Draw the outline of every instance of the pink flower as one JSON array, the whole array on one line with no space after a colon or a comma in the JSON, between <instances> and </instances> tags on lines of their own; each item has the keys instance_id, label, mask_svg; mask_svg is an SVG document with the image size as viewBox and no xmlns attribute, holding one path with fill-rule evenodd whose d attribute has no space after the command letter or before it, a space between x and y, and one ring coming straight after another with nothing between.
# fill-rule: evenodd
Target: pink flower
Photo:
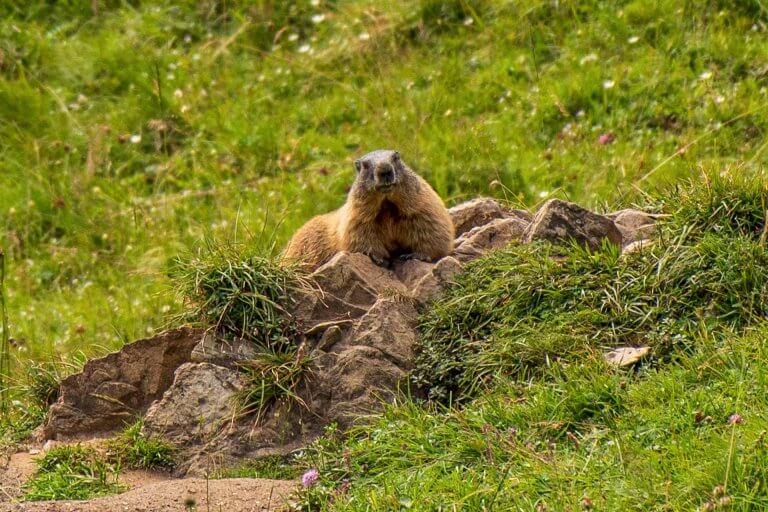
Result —
<instances>
[{"instance_id":1,"label":"pink flower","mask_svg":"<svg viewBox=\"0 0 768 512\"><path fill-rule=\"evenodd\" d=\"M304 487L308 488L313 486L317 481L319 477L319 473L317 469L310 469L302 475L301 480Z\"/></svg>"},{"instance_id":2,"label":"pink flower","mask_svg":"<svg viewBox=\"0 0 768 512\"><path fill-rule=\"evenodd\" d=\"M599 144L604 145L610 144L611 143L615 140L615 136L612 133L608 132L609 133L604 133L599 136L598 140Z\"/></svg>"},{"instance_id":3,"label":"pink flower","mask_svg":"<svg viewBox=\"0 0 768 512\"><path fill-rule=\"evenodd\" d=\"M728 418L728 424L730 425L734 425L743 423L744 421L743 417L739 414L735 413Z\"/></svg>"}]
</instances>

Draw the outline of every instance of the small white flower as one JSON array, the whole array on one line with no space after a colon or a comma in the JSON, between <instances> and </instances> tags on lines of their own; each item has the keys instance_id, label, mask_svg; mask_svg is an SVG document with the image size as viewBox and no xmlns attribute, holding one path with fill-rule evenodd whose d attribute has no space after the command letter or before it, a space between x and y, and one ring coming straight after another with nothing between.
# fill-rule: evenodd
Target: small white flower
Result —
<instances>
[{"instance_id":1,"label":"small white flower","mask_svg":"<svg viewBox=\"0 0 768 512\"><path fill-rule=\"evenodd\" d=\"M714 102L717 104L721 104L725 102L725 97L721 95L719 95L714 98Z\"/></svg>"},{"instance_id":2,"label":"small white flower","mask_svg":"<svg viewBox=\"0 0 768 512\"><path fill-rule=\"evenodd\" d=\"M310 3L313 7L315 7L319 6L320 2L320 0L311 0Z\"/></svg>"},{"instance_id":3,"label":"small white flower","mask_svg":"<svg viewBox=\"0 0 768 512\"><path fill-rule=\"evenodd\" d=\"M611 80L606 80L602 83L604 89L612 89L615 85L615 81Z\"/></svg>"},{"instance_id":4,"label":"small white flower","mask_svg":"<svg viewBox=\"0 0 768 512\"><path fill-rule=\"evenodd\" d=\"M325 14L320 13L322 14L316 14L311 17L311 21L316 24L318 24L324 21L325 19Z\"/></svg>"},{"instance_id":5,"label":"small white flower","mask_svg":"<svg viewBox=\"0 0 768 512\"><path fill-rule=\"evenodd\" d=\"M303 44L296 50L300 53L306 53L310 52L311 48L310 45L306 44Z\"/></svg>"},{"instance_id":6,"label":"small white flower","mask_svg":"<svg viewBox=\"0 0 768 512\"><path fill-rule=\"evenodd\" d=\"M367 33L367 32L363 32L358 35L358 39L361 41L366 41L370 39L370 34Z\"/></svg>"},{"instance_id":7,"label":"small white flower","mask_svg":"<svg viewBox=\"0 0 768 512\"><path fill-rule=\"evenodd\" d=\"M464 23L463 21L464 26L469 26L473 25L474 21L475 20L471 17L467 17L466 19L465 17Z\"/></svg>"},{"instance_id":8,"label":"small white flower","mask_svg":"<svg viewBox=\"0 0 768 512\"><path fill-rule=\"evenodd\" d=\"M201 58L200 54L198 53L196 53L192 55L192 60L196 62L200 60Z\"/></svg>"},{"instance_id":9,"label":"small white flower","mask_svg":"<svg viewBox=\"0 0 768 512\"><path fill-rule=\"evenodd\" d=\"M703 81L706 80L707 80L712 77L712 72L708 70L703 72L699 75L699 79Z\"/></svg>"},{"instance_id":10,"label":"small white flower","mask_svg":"<svg viewBox=\"0 0 768 512\"><path fill-rule=\"evenodd\" d=\"M288 40L292 42L296 41L299 39L299 35L295 33L293 33L288 36Z\"/></svg>"},{"instance_id":11,"label":"small white flower","mask_svg":"<svg viewBox=\"0 0 768 512\"><path fill-rule=\"evenodd\" d=\"M168 73L166 77L167 80L169 81L173 81L175 79L175 75L172 73Z\"/></svg>"},{"instance_id":12,"label":"small white flower","mask_svg":"<svg viewBox=\"0 0 768 512\"><path fill-rule=\"evenodd\" d=\"M129 139L131 143L136 144L137 144L141 142L142 138L140 134L133 134L135 135L131 135L130 139Z\"/></svg>"},{"instance_id":13,"label":"small white flower","mask_svg":"<svg viewBox=\"0 0 768 512\"><path fill-rule=\"evenodd\" d=\"M186 34L183 39L185 43L190 44L192 40L192 38L190 34Z\"/></svg>"},{"instance_id":14,"label":"small white flower","mask_svg":"<svg viewBox=\"0 0 768 512\"><path fill-rule=\"evenodd\" d=\"M549 192L545 190L543 190L539 192L538 195L539 198L544 198L548 196L549 194Z\"/></svg>"},{"instance_id":15,"label":"small white flower","mask_svg":"<svg viewBox=\"0 0 768 512\"><path fill-rule=\"evenodd\" d=\"M189 105L185 104L183 104L180 109L181 113L185 113L189 112L191 108Z\"/></svg>"},{"instance_id":16,"label":"small white flower","mask_svg":"<svg viewBox=\"0 0 768 512\"><path fill-rule=\"evenodd\" d=\"M582 109L575 113L577 118L583 118L585 115L585 111Z\"/></svg>"},{"instance_id":17,"label":"small white flower","mask_svg":"<svg viewBox=\"0 0 768 512\"><path fill-rule=\"evenodd\" d=\"M639 40L640 38L637 36L632 36L626 41L630 44L636 44Z\"/></svg>"},{"instance_id":18,"label":"small white flower","mask_svg":"<svg viewBox=\"0 0 768 512\"><path fill-rule=\"evenodd\" d=\"M592 53L585 56L580 59L580 65L583 65L590 62L594 62L598 60L598 56L594 53Z\"/></svg>"},{"instance_id":19,"label":"small white flower","mask_svg":"<svg viewBox=\"0 0 768 512\"><path fill-rule=\"evenodd\" d=\"M183 97L183 92L181 89L177 88L178 89L175 89L173 94L175 98L179 98Z\"/></svg>"}]
</instances>

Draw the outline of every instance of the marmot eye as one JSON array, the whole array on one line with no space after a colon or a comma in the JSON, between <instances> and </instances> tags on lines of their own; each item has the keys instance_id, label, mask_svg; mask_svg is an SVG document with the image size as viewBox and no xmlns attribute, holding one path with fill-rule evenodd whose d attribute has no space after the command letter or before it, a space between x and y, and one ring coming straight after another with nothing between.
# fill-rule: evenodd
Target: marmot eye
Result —
<instances>
[{"instance_id":1,"label":"marmot eye","mask_svg":"<svg viewBox=\"0 0 768 512\"><path fill-rule=\"evenodd\" d=\"M361 161L359 160L355 160L354 164L356 172L360 173L359 172L361 171Z\"/></svg>"},{"instance_id":2,"label":"marmot eye","mask_svg":"<svg viewBox=\"0 0 768 512\"><path fill-rule=\"evenodd\" d=\"M368 170L370 170L371 166L371 164L370 162L366 160L367 161L363 161L362 164L363 169Z\"/></svg>"}]
</instances>

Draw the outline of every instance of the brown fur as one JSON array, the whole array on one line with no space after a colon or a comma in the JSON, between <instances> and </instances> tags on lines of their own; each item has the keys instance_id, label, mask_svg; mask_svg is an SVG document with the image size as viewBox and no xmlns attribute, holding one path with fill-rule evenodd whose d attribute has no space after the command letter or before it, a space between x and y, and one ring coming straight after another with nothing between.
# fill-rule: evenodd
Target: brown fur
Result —
<instances>
[{"instance_id":1,"label":"brown fur","mask_svg":"<svg viewBox=\"0 0 768 512\"><path fill-rule=\"evenodd\" d=\"M334 212L314 217L295 233L283 253L284 261L299 261L313 269L328 261L338 251L360 252L367 255L378 264L383 265L399 257L410 257L432 262L446 255L452 250L454 229L451 219L441 199L426 181L402 163L397 153L390 151L376 151L367 155L356 162L358 174L345 204ZM389 184L389 188L382 189L379 173L382 168L394 171L395 181Z\"/></svg>"}]
</instances>

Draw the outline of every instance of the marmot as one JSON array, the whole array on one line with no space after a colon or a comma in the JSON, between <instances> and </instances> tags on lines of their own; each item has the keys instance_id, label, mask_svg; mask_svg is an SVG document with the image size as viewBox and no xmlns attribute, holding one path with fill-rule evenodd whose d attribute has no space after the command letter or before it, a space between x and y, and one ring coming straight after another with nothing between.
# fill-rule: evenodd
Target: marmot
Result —
<instances>
[{"instance_id":1,"label":"marmot","mask_svg":"<svg viewBox=\"0 0 768 512\"><path fill-rule=\"evenodd\" d=\"M397 258L433 261L447 255L452 249L454 230L452 221L441 199L426 181L403 163L398 152L390 150L376 150L355 161L356 178L349 192L346 203L336 211L314 217L294 234L283 253L283 261L299 261L311 269L315 269L332 258L339 250L366 254L378 265L388 265Z\"/></svg>"}]
</instances>

